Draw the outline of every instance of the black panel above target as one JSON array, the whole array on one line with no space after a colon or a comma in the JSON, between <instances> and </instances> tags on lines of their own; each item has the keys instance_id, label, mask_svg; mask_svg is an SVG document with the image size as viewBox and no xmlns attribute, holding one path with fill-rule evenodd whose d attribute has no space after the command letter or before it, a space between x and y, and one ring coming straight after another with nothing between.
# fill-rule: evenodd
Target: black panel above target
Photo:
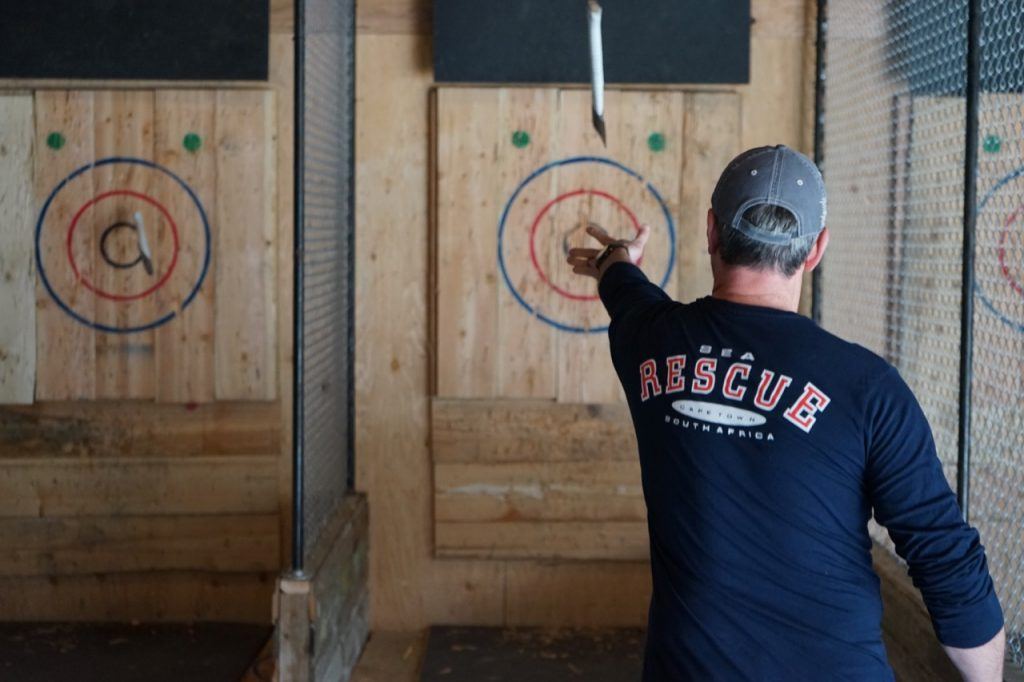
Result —
<instances>
[{"instance_id":1,"label":"black panel above target","mask_svg":"<svg viewBox=\"0 0 1024 682\"><path fill-rule=\"evenodd\" d=\"M590 79L586 2L582 0L437 0L434 4L434 79L440 82L517 83L587 83ZM602 0L602 32L607 83L745 83L749 82L750 0L719 1L685 0Z\"/></svg>"},{"instance_id":2,"label":"black panel above target","mask_svg":"<svg viewBox=\"0 0 1024 682\"><path fill-rule=\"evenodd\" d=\"M0 5L0 78L124 79L157 80L266 80L268 75L269 0L3 0Z\"/></svg>"}]
</instances>

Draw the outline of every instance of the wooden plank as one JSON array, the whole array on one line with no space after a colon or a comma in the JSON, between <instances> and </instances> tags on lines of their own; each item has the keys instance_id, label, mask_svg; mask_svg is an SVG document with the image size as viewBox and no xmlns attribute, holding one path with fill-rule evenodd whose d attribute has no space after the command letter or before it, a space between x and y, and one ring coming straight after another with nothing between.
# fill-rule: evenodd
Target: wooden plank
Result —
<instances>
[{"instance_id":1,"label":"wooden plank","mask_svg":"<svg viewBox=\"0 0 1024 682\"><path fill-rule=\"evenodd\" d=\"M312 638L313 634L309 619L315 607L310 591L311 585L309 580L283 577L278 580L278 588L274 595L275 649L277 653L276 672L277 678L283 682L307 682L312 679L311 668Z\"/></svg>"},{"instance_id":2,"label":"wooden plank","mask_svg":"<svg viewBox=\"0 0 1024 682\"><path fill-rule=\"evenodd\" d=\"M435 517L436 522L494 522L497 526L506 521L571 521L601 523L608 521L646 521L646 512L640 480L639 462L598 462L447 464L436 465L434 473Z\"/></svg>"},{"instance_id":3,"label":"wooden plank","mask_svg":"<svg viewBox=\"0 0 1024 682\"><path fill-rule=\"evenodd\" d=\"M68 402L48 402L29 407L0 409L0 458L51 458L64 456L91 457L117 456L137 458L218 455L247 455L280 453L283 437L275 405L263 403L212 403L191 408L138 401L111 404L80 401Z\"/></svg>"},{"instance_id":4,"label":"wooden plank","mask_svg":"<svg viewBox=\"0 0 1024 682\"><path fill-rule=\"evenodd\" d=\"M787 22L793 29L792 37L763 36L752 30L750 45L750 84L739 89L743 101L742 108L743 122L741 144L742 149L765 145L785 144L795 149L801 148L803 137L802 123L804 62L803 19L795 11ZM786 30L780 25L779 30Z\"/></svg>"},{"instance_id":5,"label":"wooden plank","mask_svg":"<svg viewBox=\"0 0 1024 682\"><path fill-rule=\"evenodd\" d=\"M32 180L32 156L34 132L33 103L30 95L0 96L0 174L0 213L3 217L5 229L0 231L0 317L3 321L0 331L0 404L24 404L33 402L35 383L36 357L36 331L34 283L34 206Z\"/></svg>"},{"instance_id":6,"label":"wooden plank","mask_svg":"<svg viewBox=\"0 0 1024 682\"><path fill-rule=\"evenodd\" d=\"M499 89L442 89L438 91L437 212L437 393L445 397L493 397L496 393L499 352L497 243L495 221L501 210L500 177L493 171L500 161L495 122L500 120L501 104Z\"/></svg>"},{"instance_id":7,"label":"wooden plank","mask_svg":"<svg viewBox=\"0 0 1024 682\"><path fill-rule=\"evenodd\" d=\"M493 523L460 523L440 522L435 525L436 554L440 557L473 557L493 559L525 558L568 559L643 560L649 556L647 529L647 522L515 522Z\"/></svg>"},{"instance_id":8,"label":"wooden plank","mask_svg":"<svg viewBox=\"0 0 1024 682\"><path fill-rule=\"evenodd\" d=\"M277 171L275 175L277 186L277 289L279 301L293 301L293 224L294 210L293 167L294 139L293 135L294 113L294 43L291 34L272 32L270 42L270 82L275 90L277 143ZM293 306L286 303L278 307L278 400L279 412L276 420L281 426L279 478L282 566L290 560L292 507L292 430L293 333Z\"/></svg>"},{"instance_id":9,"label":"wooden plank","mask_svg":"<svg viewBox=\"0 0 1024 682\"><path fill-rule=\"evenodd\" d=\"M97 159L112 157L153 158L154 93L150 91L101 91L96 93L94 114L95 152ZM128 334L101 332L96 333L96 397L100 399L147 399L155 397L155 367L152 329ZM154 298L147 296L127 301L97 294L95 299L96 319L102 324L118 328L140 327L152 321L157 315ZM115 163L94 168L96 198L109 191L129 191L148 195L152 193L153 172L138 164ZM150 288L153 276L141 267L121 268L111 267L96 258L92 272L96 287L114 296L134 295ZM133 214L142 204L134 197L120 195L96 202L83 219L88 221L82 229L91 229L96 246L111 226L119 222L134 222ZM130 262L137 258L141 248L138 238L110 238L110 253L117 262ZM151 234L154 226L151 220L149 227Z\"/></svg>"},{"instance_id":10,"label":"wooden plank","mask_svg":"<svg viewBox=\"0 0 1024 682\"><path fill-rule=\"evenodd\" d=\"M229 572L275 571L278 567L278 538L276 513L259 515L195 516L142 516L4 519L0 524L0 576L54 576L176 570L203 570Z\"/></svg>"},{"instance_id":11,"label":"wooden plank","mask_svg":"<svg viewBox=\"0 0 1024 682\"><path fill-rule=\"evenodd\" d=\"M505 621L505 585L508 562L500 561L460 560L454 559L434 560L431 554L431 560L424 565L425 573L420 580L431 588L422 596L423 619L428 623L471 623L485 625L502 625Z\"/></svg>"},{"instance_id":12,"label":"wooden plank","mask_svg":"<svg viewBox=\"0 0 1024 682\"><path fill-rule=\"evenodd\" d=\"M751 0L751 35L760 38L803 38L805 29L804 14L806 4L814 5L804 0Z\"/></svg>"},{"instance_id":13,"label":"wooden plank","mask_svg":"<svg viewBox=\"0 0 1024 682\"><path fill-rule=\"evenodd\" d=\"M341 529L336 535L323 537L320 545L327 549L322 561L314 565L311 590L316 607L312 615L312 627L314 635L312 668L314 680L347 679L358 658L368 634L367 504L363 496L348 496L339 510Z\"/></svg>"},{"instance_id":14,"label":"wooden plank","mask_svg":"<svg viewBox=\"0 0 1024 682\"><path fill-rule=\"evenodd\" d=\"M213 277L207 276L198 292L182 310L194 285L194 279L183 277L172 280L155 294L159 310L177 310L175 320L154 329L155 343L156 399L161 402L211 402L214 395L214 340ZM177 175L195 191L208 216L214 213L217 177L214 127L215 93L208 91L187 91L167 90L156 92L155 161ZM182 241L177 266L187 272L201 273L206 255L205 243L194 238ZM166 199L165 208L180 220L190 217L194 220L197 212L191 198L183 192L175 192ZM197 135L202 145L196 150L187 150L183 144L187 135ZM160 235L166 241L170 233L165 230Z\"/></svg>"},{"instance_id":15,"label":"wooden plank","mask_svg":"<svg viewBox=\"0 0 1024 682\"><path fill-rule=\"evenodd\" d=\"M427 45L420 37L357 35L356 186L356 263L356 446L361 464L356 467L357 489L372 491L370 522L371 617L374 630L424 627L451 612L453 619L487 616L500 618L503 593L499 563L460 561L435 562L432 558L432 501L429 435L427 304L428 259L397 259L389 257L398 243L410 253L428 253L428 153L429 119L425 114L432 82ZM450 586L451 598L435 593Z\"/></svg>"},{"instance_id":16,"label":"wooden plank","mask_svg":"<svg viewBox=\"0 0 1024 682\"><path fill-rule=\"evenodd\" d=\"M707 252L706 215L711 203L711 196L720 174L731 159L741 151L741 97L733 93L692 93L687 95L685 110L685 123L686 153L683 160L682 189L682 203L678 247L678 280L679 300L686 302L710 294L712 286L710 260Z\"/></svg>"},{"instance_id":17,"label":"wooden plank","mask_svg":"<svg viewBox=\"0 0 1024 682\"><path fill-rule=\"evenodd\" d=\"M510 398L555 398L557 391L557 350L555 329L529 314L517 301L502 278L498 285L498 316L497 395ZM499 91L500 121L496 128L499 162L494 170L499 174L499 196L507 200L526 177L552 159L552 150L557 148L557 90L542 88L507 88ZM519 201L511 206L505 221L505 243L509 248L503 250L507 272L516 273L515 289L528 300L537 301L541 290L548 287L543 281L523 274L531 272L529 243L531 223L540 207L529 201ZM540 180L540 196L554 197L556 173L550 173ZM524 146L522 133L530 137Z\"/></svg>"},{"instance_id":18,"label":"wooden plank","mask_svg":"<svg viewBox=\"0 0 1024 682\"><path fill-rule=\"evenodd\" d=\"M39 517L165 514L199 514L276 513L276 456L242 457L151 458L143 459L107 458L63 458L47 460L7 460L0 470L0 517Z\"/></svg>"},{"instance_id":19,"label":"wooden plank","mask_svg":"<svg viewBox=\"0 0 1024 682\"><path fill-rule=\"evenodd\" d=\"M589 164L583 175L560 167L556 196L582 188L610 193L625 209L618 207L615 202L590 193L584 216L553 214L552 220L569 225L579 221L579 227L569 238L570 246L594 245L594 240L584 234L585 222L593 221L606 226L611 233L627 237L634 233L626 210L631 211L639 222L652 224L653 232L642 267L650 278L657 281L661 278L671 257L669 236L661 206L652 198L649 186L657 188L673 218L678 215L680 179L683 155L683 94L676 92L651 92L611 90L605 95L608 111L629 111L629 116L610 117L607 149L589 126L578 124L590 115L590 94L584 90L562 90L559 94L559 157L589 155L606 157L627 167L645 179L635 180L611 164ZM559 333L558 338L558 401L570 403L588 402L603 403L624 402L624 395L612 366L606 333ZM597 300L585 302L559 297L558 318L573 320L583 328L597 328L608 325L608 315ZM549 268L569 273L563 254L554 253ZM596 293L596 285L586 281L583 290ZM666 287L670 295L675 294L675 282L670 280ZM659 135L660 144L650 144L651 135Z\"/></svg>"},{"instance_id":20,"label":"wooden plank","mask_svg":"<svg viewBox=\"0 0 1024 682\"><path fill-rule=\"evenodd\" d=\"M646 625L651 589L650 565L646 561L632 562L581 562L563 563L517 562L511 565L506 583L508 592L506 620L507 625L531 625L551 627L621 627Z\"/></svg>"},{"instance_id":21,"label":"wooden plank","mask_svg":"<svg viewBox=\"0 0 1024 682\"><path fill-rule=\"evenodd\" d=\"M294 0L270 0L270 21L271 41L273 38L274 34L289 35L293 34L294 30ZM273 68L273 57L271 60L271 71Z\"/></svg>"},{"instance_id":22,"label":"wooden plank","mask_svg":"<svg viewBox=\"0 0 1024 682\"><path fill-rule=\"evenodd\" d=\"M430 35L432 22L432 4L424 0L365 0L356 4L357 32L368 34L391 34Z\"/></svg>"},{"instance_id":23,"label":"wooden plank","mask_svg":"<svg viewBox=\"0 0 1024 682\"><path fill-rule=\"evenodd\" d=\"M634 431L627 407L623 405L562 404L538 400L532 401L520 400L467 401L435 399L432 404L431 442L434 461L438 463L468 463L533 462L572 460L593 461L636 461L637 449Z\"/></svg>"},{"instance_id":24,"label":"wooden plank","mask_svg":"<svg viewBox=\"0 0 1024 682\"><path fill-rule=\"evenodd\" d=\"M95 333L93 329L70 318L50 295L37 274L36 298L37 304L36 337L37 353L36 400L63 400L92 399L95 395ZM55 91L36 92L35 99L36 125L34 167L35 202L40 208L60 182L77 169L95 160L93 121L94 93ZM45 275L55 290L67 297L66 303L83 315L94 316L94 298L77 280L70 268L65 266L65 230L45 229L40 245L40 255L44 263L50 263ZM46 218L55 225L69 225L76 209L94 197L93 176L86 174L61 190L62 201L53 204ZM59 134L64 141L64 145L47 146L47 138L53 133ZM83 230L83 237L88 243L93 237Z\"/></svg>"},{"instance_id":25,"label":"wooden plank","mask_svg":"<svg viewBox=\"0 0 1024 682\"><path fill-rule=\"evenodd\" d=\"M177 571L155 573L147 572L106 575L16 577L0 579L0 610L8 621L175 622L206 621L268 623L274 582L266 572L240 573Z\"/></svg>"},{"instance_id":26,"label":"wooden plank","mask_svg":"<svg viewBox=\"0 0 1024 682\"><path fill-rule=\"evenodd\" d=\"M624 396L612 363L606 333L558 333L558 401L562 403L624 403ZM592 128L584 124L591 109L590 94L583 90L561 90L559 96L558 158L581 155L609 157L631 166L631 160L623 157L631 142L623 139L625 117L607 117L609 146L605 147ZM561 204L552 210L552 222L570 225L576 222L577 228L568 245L574 247L593 246L597 243L584 233L586 222L593 221L605 226L615 237L628 237L622 217L617 211L607 210L608 202L591 201L584 211L562 215ZM619 196L626 188L620 173L611 167L593 166L583 174L559 173L555 196L579 189L597 189ZM574 322L579 326L587 328L607 326L609 319L603 305L595 301L584 302L555 297L555 318ZM597 287L595 283L570 274L564 259L555 252L548 264L550 271L563 273L563 284L575 283L573 290L596 295ZM606 111L623 111L637 102L630 95L617 90L607 90L605 102ZM619 197L626 206L635 205L637 194L631 190L628 197Z\"/></svg>"},{"instance_id":27,"label":"wooden plank","mask_svg":"<svg viewBox=\"0 0 1024 682\"><path fill-rule=\"evenodd\" d=\"M215 397L219 400L271 400L277 396L276 352L275 229L274 105L272 92L252 91L218 91L216 98L216 158L217 170L215 302L218 329L215 336Z\"/></svg>"}]
</instances>

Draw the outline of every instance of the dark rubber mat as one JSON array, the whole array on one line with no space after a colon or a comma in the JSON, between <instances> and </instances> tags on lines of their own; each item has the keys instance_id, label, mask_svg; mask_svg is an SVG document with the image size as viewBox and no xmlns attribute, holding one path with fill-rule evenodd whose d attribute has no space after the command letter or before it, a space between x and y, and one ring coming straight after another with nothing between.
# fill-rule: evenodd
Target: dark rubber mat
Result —
<instances>
[{"instance_id":1,"label":"dark rubber mat","mask_svg":"<svg viewBox=\"0 0 1024 682\"><path fill-rule=\"evenodd\" d=\"M422 682L564 682L568 680L586 680L590 682L635 682L639 680L642 666L643 632L638 629L549 630L528 628L512 629L472 627L434 627L430 630L421 678Z\"/></svg>"},{"instance_id":2,"label":"dark rubber mat","mask_svg":"<svg viewBox=\"0 0 1024 682\"><path fill-rule=\"evenodd\" d=\"M0 679L23 682L237 682L270 636L272 627L259 625L207 623L188 625L164 624L0 623Z\"/></svg>"}]
</instances>

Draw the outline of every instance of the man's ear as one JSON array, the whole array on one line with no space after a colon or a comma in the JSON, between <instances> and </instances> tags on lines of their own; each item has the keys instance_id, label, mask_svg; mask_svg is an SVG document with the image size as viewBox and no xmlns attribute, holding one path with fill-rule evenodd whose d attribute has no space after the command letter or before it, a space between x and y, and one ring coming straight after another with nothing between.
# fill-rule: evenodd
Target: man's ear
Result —
<instances>
[{"instance_id":1,"label":"man's ear","mask_svg":"<svg viewBox=\"0 0 1024 682\"><path fill-rule=\"evenodd\" d=\"M709 208L707 214L707 228L706 232L707 236L707 251L710 256L717 252L719 245L719 237L718 232L715 228L716 219L712 209Z\"/></svg>"},{"instance_id":2,"label":"man's ear","mask_svg":"<svg viewBox=\"0 0 1024 682\"><path fill-rule=\"evenodd\" d=\"M829 231L826 226L818 235L805 261L804 268L806 272L812 271L820 262L826 250L829 240Z\"/></svg>"}]
</instances>

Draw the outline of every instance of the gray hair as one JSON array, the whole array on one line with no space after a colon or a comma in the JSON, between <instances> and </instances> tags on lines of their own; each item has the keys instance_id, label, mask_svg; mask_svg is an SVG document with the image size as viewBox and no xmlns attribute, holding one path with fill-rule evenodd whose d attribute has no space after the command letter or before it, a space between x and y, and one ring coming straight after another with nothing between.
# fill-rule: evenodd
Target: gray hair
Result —
<instances>
[{"instance_id":1,"label":"gray hair","mask_svg":"<svg viewBox=\"0 0 1024 682\"><path fill-rule=\"evenodd\" d=\"M782 245L769 244L752 240L737 230L721 224L716 217L715 221L719 236L719 255L725 263L737 266L746 266L761 270L776 269L787 277L792 277L805 261L818 235L811 235L794 239L790 243ZM755 226L767 232L783 234L795 233L798 227L796 218L789 210L773 204L758 204L746 210L743 217Z\"/></svg>"}]
</instances>

